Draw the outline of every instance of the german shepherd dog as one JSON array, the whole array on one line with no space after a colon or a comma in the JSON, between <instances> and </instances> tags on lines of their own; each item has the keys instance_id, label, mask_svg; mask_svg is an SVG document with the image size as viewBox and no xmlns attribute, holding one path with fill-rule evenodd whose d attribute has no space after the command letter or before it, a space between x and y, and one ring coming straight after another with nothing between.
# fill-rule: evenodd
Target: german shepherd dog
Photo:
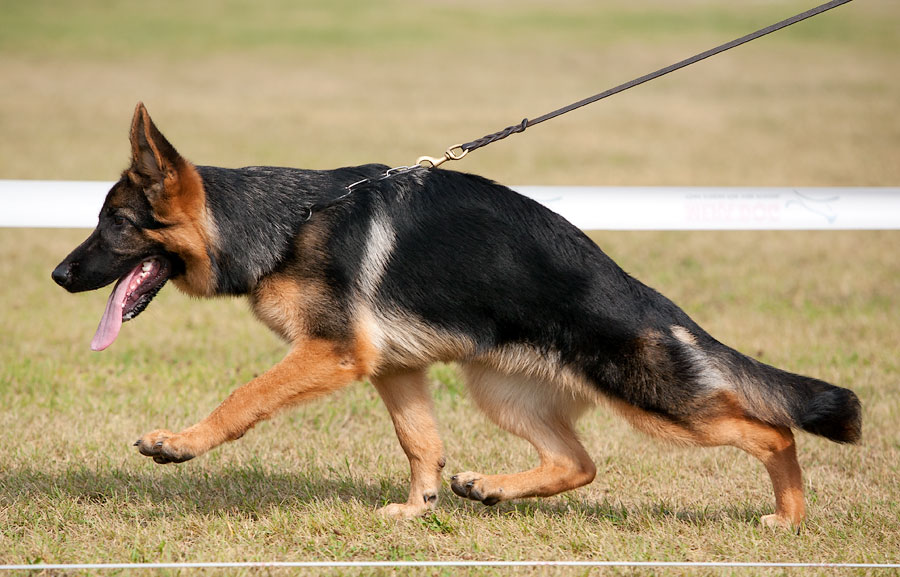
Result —
<instances>
[{"instance_id":1,"label":"german shepherd dog","mask_svg":"<svg viewBox=\"0 0 900 577\"><path fill-rule=\"evenodd\" d=\"M591 240L562 217L503 186L477 176L438 169L412 171L381 180L386 166L370 165L323 171L270 167L223 168L193 165L181 156L154 125L145 107L138 103L130 129L131 164L105 198L96 230L53 271L52 278L70 292L94 290L116 281L91 346L99 351L113 343L123 322L139 315L169 278L182 291L193 296L247 295L255 315L291 346L284 360L236 390L204 420L179 432L156 430L143 435L134 445L157 463L182 463L243 435L254 425L286 407L317 398L358 380L369 379L384 401L411 469L409 500L380 509L387 517L419 517L436 506L445 460L426 384L425 368L438 361L460 363L472 399L497 425L531 442L541 461L535 469L511 474L458 473L450 478L454 494L489 505L513 499L554 495L592 482L597 469L573 429L577 418L592 405L605 401L641 431L684 445L738 447L763 462L775 492L775 513L760 519L767 526L798 527L805 515L803 488L792 429L801 429L841 443L857 443L861 434L861 408L857 396L849 390L762 364L718 342L669 300L624 272ZM347 196L347 185L366 178L373 180Z\"/></svg>"}]
</instances>

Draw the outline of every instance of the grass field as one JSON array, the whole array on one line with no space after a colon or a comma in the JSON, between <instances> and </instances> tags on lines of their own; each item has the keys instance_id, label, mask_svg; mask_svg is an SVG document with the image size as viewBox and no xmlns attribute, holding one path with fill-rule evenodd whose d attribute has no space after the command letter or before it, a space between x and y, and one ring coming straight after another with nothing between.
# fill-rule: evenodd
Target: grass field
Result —
<instances>
[{"instance_id":1,"label":"grass field","mask_svg":"<svg viewBox=\"0 0 900 577\"><path fill-rule=\"evenodd\" d=\"M30 562L461 559L547 559L900 562L900 267L900 232L594 233L596 239L624 268L673 299L719 339L772 364L853 388L865 404L864 442L845 448L805 434L798 437L810 517L800 536L769 532L755 521L773 508L771 492L763 467L735 449L675 449L647 439L602 408L584 417L579 430L600 471L593 485L554 498L482 507L444 492L435 515L405 523L381 520L373 511L386 502L405 499L408 466L375 390L363 383L262 424L241 440L184 465L160 467L136 454L130 443L146 430L192 424L238 386L279 360L286 348L255 321L242 300L193 301L167 287L107 352L87 350L108 291L70 296L52 284L48 273L87 231L0 229L0 427L8 433L0 452L0 563ZM264 3L158 2L146 13L143 5L85 0L61 10L56 2L0 0L0 178L114 179L127 161L127 128L135 101L142 100L180 151L195 162L224 165L275 164L320 168L374 161L400 165L568 103L807 8L799 1L712 2L528 1ZM477 152L455 167L513 184L722 185L898 185L900 6L892 0L866 0ZM432 370L436 410L446 448L448 475L464 470L513 471L534 465L528 445L499 431L474 409L452 365Z\"/></svg>"}]
</instances>

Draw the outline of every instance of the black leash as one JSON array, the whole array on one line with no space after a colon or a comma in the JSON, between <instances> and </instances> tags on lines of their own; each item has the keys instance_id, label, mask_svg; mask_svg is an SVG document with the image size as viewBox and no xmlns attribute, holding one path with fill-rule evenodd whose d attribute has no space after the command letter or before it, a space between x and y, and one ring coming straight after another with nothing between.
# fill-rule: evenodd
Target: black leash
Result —
<instances>
[{"instance_id":1,"label":"black leash","mask_svg":"<svg viewBox=\"0 0 900 577\"><path fill-rule=\"evenodd\" d=\"M470 142L451 148L451 152L459 148L463 153L445 156L445 160L455 160L474 150L548 120L660 77L771 33L777 31L851 1L852 0L833 0L817 7L706 51L630 81L531 120L526 118L520 123Z\"/></svg>"},{"instance_id":2,"label":"black leash","mask_svg":"<svg viewBox=\"0 0 900 577\"><path fill-rule=\"evenodd\" d=\"M355 189L368 183L389 178L401 174L424 168L434 168L449 160L460 160L470 152L536 125L587 105L655 79L710 57L782 29L846 3L853 0L832 0L824 4L726 43L625 83L546 114L532 120L524 119L519 123L467 143L454 145L447 149L442 157L420 156L414 165L392 168L379 177L360 180L349 185L346 192L338 200L347 196Z\"/></svg>"}]
</instances>

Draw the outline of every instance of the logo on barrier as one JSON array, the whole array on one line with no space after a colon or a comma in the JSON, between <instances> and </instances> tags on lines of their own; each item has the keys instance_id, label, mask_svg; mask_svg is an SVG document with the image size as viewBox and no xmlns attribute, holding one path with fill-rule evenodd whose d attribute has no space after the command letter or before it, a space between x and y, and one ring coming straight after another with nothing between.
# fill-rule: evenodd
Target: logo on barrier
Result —
<instances>
[{"instance_id":1,"label":"logo on barrier","mask_svg":"<svg viewBox=\"0 0 900 577\"><path fill-rule=\"evenodd\" d=\"M715 227L740 227L759 228L767 226L788 225L792 223L808 225L812 223L834 225L838 218L838 204L842 197L831 192L800 191L795 189L790 191L780 190L716 191L691 193L685 196L684 205L686 221L691 224Z\"/></svg>"},{"instance_id":2,"label":"logo on barrier","mask_svg":"<svg viewBox=\"0 0 900 577\"><path fill-rule=\"evenodd\" d=\"M798 197L787 200L785 207L797 206L811 213L821 216L830 224L834 224L838 215L834 203L840 202L840 196L831 194L826 196L822 193L818 194L823 198L816 198L814 193L802 193L796 189L791 192Z\"/></svg>"}]
</instances>

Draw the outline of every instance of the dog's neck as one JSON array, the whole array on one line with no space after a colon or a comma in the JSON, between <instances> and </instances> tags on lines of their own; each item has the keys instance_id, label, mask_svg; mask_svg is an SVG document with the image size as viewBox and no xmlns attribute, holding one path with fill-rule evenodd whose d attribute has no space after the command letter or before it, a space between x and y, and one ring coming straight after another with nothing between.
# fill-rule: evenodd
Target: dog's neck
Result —
<instances>
[{"instance_id":1,"label":"dog's neck","mask_svg":"<svg viewBox=\"0 0 900 577\"><path fill-rule=\"evenodd\" d=\"M289 253L301 250L296 241L302 237L301 228L314 226L319 219L326 218L322 213L310 217L309 207L340 194L342 186L383 170L381 166L367 166L323 171L276 167L250 167L231 169L207 166L196 166L205 190L207 206L215 233L209 251L218 294L241 295L251 292L263 277L273 272L280 264L292 260Z\"/></svg>"}]
</instances>

